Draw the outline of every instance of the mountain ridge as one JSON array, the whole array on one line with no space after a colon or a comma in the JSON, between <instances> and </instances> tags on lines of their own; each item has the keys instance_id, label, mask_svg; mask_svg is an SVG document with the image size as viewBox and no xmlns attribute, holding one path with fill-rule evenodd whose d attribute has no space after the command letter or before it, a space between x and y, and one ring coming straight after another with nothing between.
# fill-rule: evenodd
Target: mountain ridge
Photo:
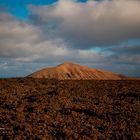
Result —
<instances>
[{"instance_id":1,"label":"mountain ridge","mask_svg":"<svg viewBox=\"0 0 140 140\"><path fill-rule=\"evenodd\" d=\"M64 80L119 80L125 79L129 78L125 76L124 75L112 73L111 71L107 71L94 68L92 68L85 66L81 66L81 65L69 62L65 62L65 63L57 65L58 66L45 68L35 72L28 76L26 77L39 78L53 79Z\"/></svg>"}]
</instances>

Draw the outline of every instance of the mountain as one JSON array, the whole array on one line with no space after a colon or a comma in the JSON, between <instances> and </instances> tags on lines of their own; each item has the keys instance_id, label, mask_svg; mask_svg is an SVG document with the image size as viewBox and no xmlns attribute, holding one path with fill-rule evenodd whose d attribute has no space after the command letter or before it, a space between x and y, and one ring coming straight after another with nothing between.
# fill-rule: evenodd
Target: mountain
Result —
<instances>
[{"instance_id":1,"label":"mountain","mask_svg":"<svg viewBox=\"0 0 140 140\"><path fill-rule=\"evenodd\" d=\"M55 67L51 67L43 69L33 73L27 77L38 78L43 78L52 79L65 80L69 79L76 80L107 80L118 80L125 79L128 77L119 74L115 74L109 71L106 71L97 69L84 66L79 65L79 64L68 63L64 63Z\"/></svg>"}]
</instances>

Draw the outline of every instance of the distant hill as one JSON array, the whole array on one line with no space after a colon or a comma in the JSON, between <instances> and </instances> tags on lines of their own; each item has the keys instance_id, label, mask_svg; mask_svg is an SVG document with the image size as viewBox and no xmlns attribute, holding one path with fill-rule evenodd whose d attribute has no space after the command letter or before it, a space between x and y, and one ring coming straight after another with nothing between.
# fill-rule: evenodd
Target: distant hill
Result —
<instances>
[{"instance_id":1,"label":"distant hill","mask_svg":"<svg viewBox=\"0 0 140 140\"><path fill-rule=\"evenodd\" d=\"M64 63L55 67L51 67L43 69L33 73L27 77L38 78L45 78L50 79L67 80L69 79L74 80L106 80L118 80L127 79L127 77L122 75L113 73L109 71L106 71L97 69L84 66L79 65L79 64L68 63Z\"/></svg>"}]
</instances>

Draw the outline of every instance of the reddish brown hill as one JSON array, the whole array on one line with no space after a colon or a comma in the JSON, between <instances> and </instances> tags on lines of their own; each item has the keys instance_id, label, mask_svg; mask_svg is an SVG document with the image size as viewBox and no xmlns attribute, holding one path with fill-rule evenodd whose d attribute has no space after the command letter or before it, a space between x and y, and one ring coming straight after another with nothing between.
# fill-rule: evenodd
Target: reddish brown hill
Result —
<instances>
[{"instance_id":1,"label":"reddish brown hill","mask_svg":"<svg viewBox=\"0 0 140 140\"><path fill-rule=\"evenodd\" d=\"M79 65L80 64L67 63L63 63L65 64L61 64L55 67L51 67L43 69L32 74L27 77L37 78L41 78L54 79L65 80L69 79L76 80L88 80L92 79L99 80L119 80L127 78L128 77L122 76L124 75L115 74L109 71L100 70Z\"/></svg>"}]
</instances>

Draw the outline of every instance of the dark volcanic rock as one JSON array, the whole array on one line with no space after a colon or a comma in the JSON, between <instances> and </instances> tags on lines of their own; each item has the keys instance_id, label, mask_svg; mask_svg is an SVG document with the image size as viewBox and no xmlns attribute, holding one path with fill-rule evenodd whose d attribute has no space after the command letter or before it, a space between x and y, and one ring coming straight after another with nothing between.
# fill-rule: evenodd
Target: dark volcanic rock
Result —
<instances>
[{"instance_id":1,"label":"dark volcanic rock","mask_svg":"<svg viewBox=\"0 0 140 140\"><path fill-rule=\"evenodd\" d=\"M32 140L65 140L69 139L94 140L119 140L123 139L126 140L130 139L135 140L140 139L139 131L140 129L139 111L140 101L140 81L125 80L115 81L105 81L101 80L87 81L64 81L41 79L23 78L25 79L0 79L0 139L5 140L23 140L27 139Z\"/></svg>"}]
</instances>

